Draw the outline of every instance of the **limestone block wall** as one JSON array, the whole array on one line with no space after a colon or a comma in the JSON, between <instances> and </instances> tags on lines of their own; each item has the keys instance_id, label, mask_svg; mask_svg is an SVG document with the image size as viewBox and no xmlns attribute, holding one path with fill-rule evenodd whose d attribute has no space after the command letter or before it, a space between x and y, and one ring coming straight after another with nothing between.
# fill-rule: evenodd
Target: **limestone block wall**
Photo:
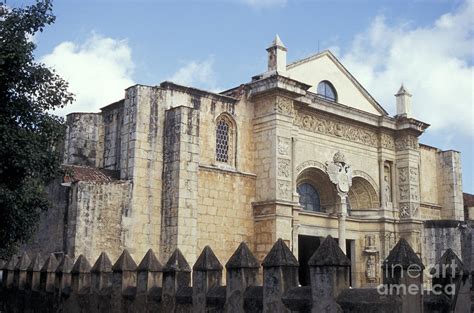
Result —
<instances>
[{"instance_id":1,"label":"limestone block wall","mask_svg":"<svg viewBox=\"0 0 474 313\"><path fill-rule=\"evenodd\" d=\"M452 150L440 151L438 155L439 187L439 195L440 203L442 206L441 217L444 219L463 220L464 213L463 212L463 203L461 165L460 153Z\"/></svg>"},{"instance_id":2,"label":"limestone block wall","mask_svg":"<svg viewBox=\"0 0 474 313\"><path fill-rule=\"evenodd\" d=\"M434 204L437 205L440 203L439 198L439 192L438 187L440 178L437 176L440 174L438 170L438 149L428 146L420 144L420 198L422 203Z\"/></svg>"},{"instance_id":3,"label":"limestone block wall","mask_svg":"<svg viewBox=\"0 0 474 313\"><path fill-rule=\"evenodd\" d=\"M68 238L67 249L66 253L75 258L81 254L92 259L98 257L101 251L105 249L110 252L111 258L116 258L125 247L124 238L126 231L123 226L123 216L130 204L131 186L130 182L126 181L104 182L82 182L72 183L71 190L71 197L72 201L69 207L68 230L67 228Z\"/></svg>"},{"instance_id":4,"label":"limestone block wall","mask_svg":"<svg viewBox=\"0 0 474 313\"><path fill-rule=\"evenodd\" d=\"M102 109L102 113L104 129L104 145L103 168L107 169L116 170L120 170L121 139L121 131L123 123L123 99L106 107Z\"/></svg>"},{"instance_id":5,"label":"limestone block wall","mask_svg":"<svg viewBox=\"0 0 474 313\"><path fill-rule=\"evenodd\" d=\"M137 85L127 89L124 102L123 117L123 123L121 131L121 154L120 159L121 177L132 181L132 188L130 204L124 213L123 222L124 227L127 231L124 237L124 244L132 254L144 255L150 247L159 252L161 232L161 207L163 164L163 146L165 105L163 99L163 92L156 88L145 86Z\"/></svg>"},{"instance_id":6,"label":"limestone block wall","mask_svg":"<svg viewBox=\"0 0 474 313\"><path fill-rule=\"evenodd\" d=\"M64 163L74 165L82 165L100 167L102 166L103 152L103 128L102 117L100 113L70 113L66 119L66 134L64 156Z\"/></svg>"},{"instance_id":7,"label":"limestone block wall","mask_svg":"<svg viewBox=\"0 0 474 313\"><path fill-rule=\"evenodd\" d=\"M198 214L197 223L198 227L197 232L197 250L201 250L207 245L214 247L214 251L219 259L228 260L239 244L244 240L253 252L254 250L254 241L255 237L252 204L255 198L255 176L235 173L219 170L201 167L199 171L198 180Z\"/></svg>"}]
</instances>

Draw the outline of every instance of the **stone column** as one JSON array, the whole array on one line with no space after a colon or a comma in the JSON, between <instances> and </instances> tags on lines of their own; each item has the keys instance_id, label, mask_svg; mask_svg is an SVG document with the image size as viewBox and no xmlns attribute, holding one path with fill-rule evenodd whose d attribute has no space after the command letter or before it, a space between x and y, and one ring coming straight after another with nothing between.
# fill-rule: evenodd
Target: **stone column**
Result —
<instances>
[{"instance_id":1,"label":"stone column","mask_svg":"<svg viewBox=\"0 0 474 313\"><path fill-rule=\"evenodd\" d=\"M312 308L312 313L327 312L334 313L339 312L340 308L335 300L342 290L349 288L350 276L350 261L332 237L328 236L322 243L312 256L308 262L310 269Z\"/></svg>"},{"instance_id":2,"label":"stone column","mask_svg":"<svg viewBox=\"0 0 474 313\"><path fill-rule=\"evenodd\" d=\"M341 200L340 207L340 209L338 213L338 241L340 249L345 253L346 251L346 228L347 206L347 194L342 193L338 193Z\"/></svg>"},{"instance_id":3,"label":"stone column","mask_svg":"<svg viewBox=\"0 0 474 313\"><path fill-rule=\"evenodd\" d=\"M263 268L263 313L273 313L288 312L281 299L284 293L291 288L298 286L298 271L299 263L282 239L278 239L278 240L265 258L262 264Z\"/></svg>"},{"instance_id":4,"label":"stone column","mask_svg":"<svg viewBox=\"0 0 474 313\"><path fill-rule=\"evenodd\" d=\"M176 307L176 294L179 289L183 287L187 287L190 285L191 277L191 268L179 249L176 249L167 262L163 269L162 310L164 312L174 312Z\"/></svg>"},{"instance_id":5,"label":"stone column","mask_svg":"<svg viewBox=\"0 0 474 313\"><path fill-rule=\"evenodd\" d=\"M232 313L244 313L244 293L247 288L258 284L258 271L260 267L259 263L246 244L242 242L226 264L227 276L225 312Z\"/></svg>"},{"instance_id":6,"label":"stone column","mask_svg":"<svg viewBox=\"0 0 474 313\"><path fill-rule=\"evenodd\" d=\"M193 312L202 313L206 313L206 297L209 290L217 286L221 286L222 280L222 266L212 250L209 246L206 246L197 260L193 267L193 273L192 277L193 281L193 293L192 297L193 305Z\"/></svg>"}]
</instances>

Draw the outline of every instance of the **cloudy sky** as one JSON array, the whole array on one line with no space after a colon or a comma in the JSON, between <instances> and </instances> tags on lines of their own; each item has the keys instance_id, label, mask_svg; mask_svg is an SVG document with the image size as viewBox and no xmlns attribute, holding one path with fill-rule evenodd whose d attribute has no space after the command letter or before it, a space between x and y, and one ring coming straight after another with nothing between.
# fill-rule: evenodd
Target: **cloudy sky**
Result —
<instances>
[{"instance_id":1,"label":"cloudy sky","mask_svg":"<svg viewBox=\"0 0 474 313\"><path fill-rule=\"evenodd\" d=\"M462 152L464 191L474 193L474 99L473 57L474 53L474 0L417 0L413 1L365 0L256 0L200 1L64 0L55 2L56 23L34 38L38 45L36 56L70 81L71 88L77 95L77 101L58 114L66 114L73 111L96 111L103 106L122 97L125 88L135 83L156 85L164 79L215 91L227 89L248 81L253 75L263 72L266 66L266 48L277 32L288 48L288 61L302 58L323 49L330 49L378 101L393 115L395 108L394 94L402 82L412 94L414 116L432 125L422 137L421 142L444 149L454 149ZM23 6L32 1L7 1L9 6Z\"/></svg>"}]
</instances>

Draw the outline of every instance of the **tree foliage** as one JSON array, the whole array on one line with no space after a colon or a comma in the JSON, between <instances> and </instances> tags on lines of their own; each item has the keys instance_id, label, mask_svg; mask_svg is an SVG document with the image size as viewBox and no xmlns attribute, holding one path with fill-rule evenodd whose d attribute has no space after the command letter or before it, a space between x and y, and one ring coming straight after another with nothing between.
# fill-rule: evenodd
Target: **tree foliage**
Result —
<instances>
[{"instance_id":1,"label":"tree foliage","mask_svg":"<svg viewBox=\"0 0 474 313\"><path fill-rule=\"evenodd\" d=\"M31 38L38 32L42 32L45 26L54 22L55 18L52 13L52 1L44 0L23 8L11 9L0 3L0 257L9 257L14 251L16 246L28 240L38 224L40 213L48 208L48 204L44 186L60 173L60 152L57 148L62 140L64 132L64 120L48 112L61 107L73 101L73 95L68 92L68 84L52 70L34 60L34 50L36 46Z\"/></svg>"}]
</instances>

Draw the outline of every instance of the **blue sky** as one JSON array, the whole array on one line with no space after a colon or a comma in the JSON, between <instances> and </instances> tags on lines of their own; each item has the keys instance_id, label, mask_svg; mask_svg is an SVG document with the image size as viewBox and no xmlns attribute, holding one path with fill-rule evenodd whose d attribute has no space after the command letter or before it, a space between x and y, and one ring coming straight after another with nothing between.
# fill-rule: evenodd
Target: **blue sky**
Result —
<instances>
[{"instance_id":1,"label":"blue sky","mask_svg":"<svg viewBox=\"0 0 474 313\"><path fill-rule=\"evenodd\" d=\"M464 191L474 193L474 126L473 91L474 19L473 0L364 1L360 0L310 1L269 0L201 1L127 1L123 0L73 1L55 1L56 23L34 38L38 46L36 56L68 79L77 95L77 102L61 114L73 111L93 111L122 96L124 88L135 83L155 85L164 80L171 80L181 83L215 91L227 89L248 81L253 75L263 72L266 66L266 48L277 32L287 47L289 61L300 59L318 51L329 48L378 101L392 114L394 113L394 95L403 81L412 94L414 117L433 125L422 137L420 142L441 148L461 151L462 159ZM19 7L32 1L6 1L9 6Z\"/></svg>"}]
</instances>

